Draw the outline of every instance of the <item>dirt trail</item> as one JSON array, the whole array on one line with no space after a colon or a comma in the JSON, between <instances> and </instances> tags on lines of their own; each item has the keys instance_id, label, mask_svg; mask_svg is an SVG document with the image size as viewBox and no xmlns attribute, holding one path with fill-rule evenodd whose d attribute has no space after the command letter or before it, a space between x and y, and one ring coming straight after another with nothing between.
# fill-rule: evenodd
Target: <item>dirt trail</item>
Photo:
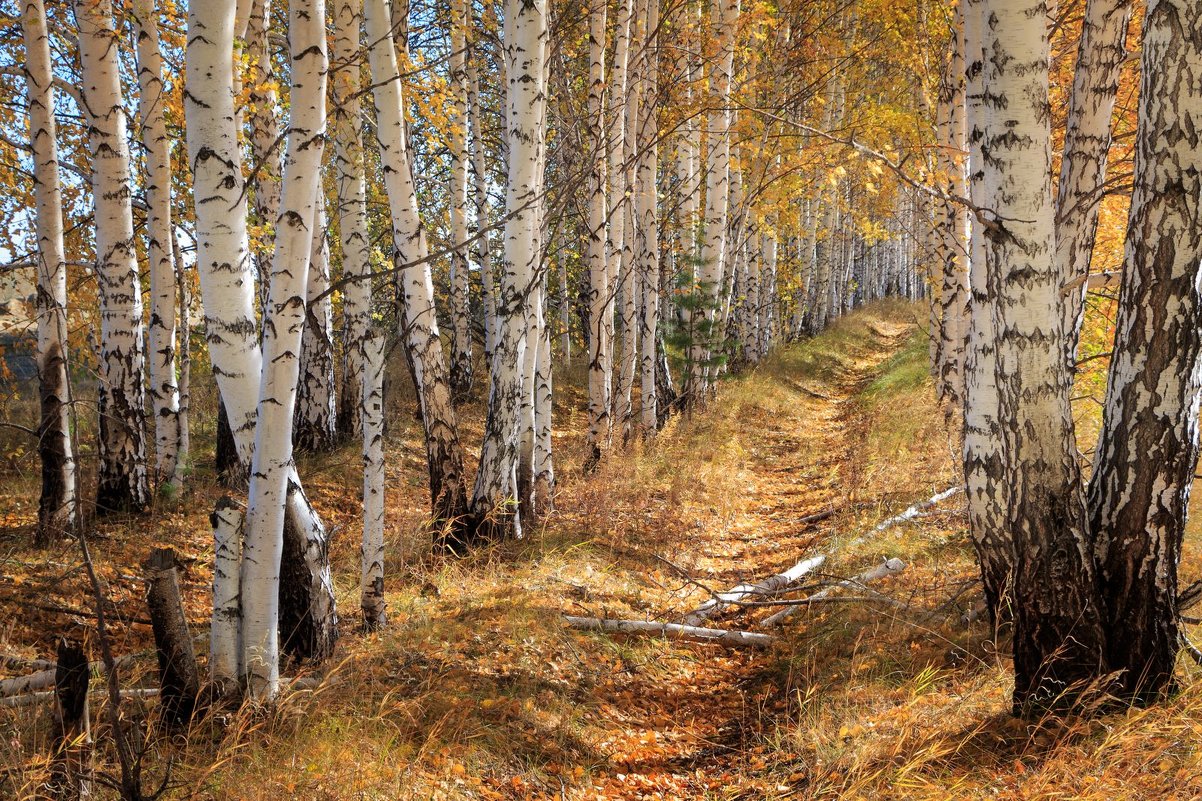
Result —
<instances>
[{"instance_id":1,"label":"dirt trail","mask_svg":"<svg viewBox=\"0 0 1202 801\"><path fill-rule=\"evenodd\" d=\"M593 788L578 798L637 798L761 797L786 792L784 787L756 786L752 777L764 761L754 735L785 710L771 669L780 656L707 646L667 645L655 664L634 664L600 688L607 697L593 723L611 730L613 737L599 745L611 761L599 769ZM855 483L855 394L876 375L913 329L912 325L875 321L871 338L837 357L835 369L818 371L830 377L782 377L795 402L789 415L775 415L751 406L739 433L748 458L748 509L723 530L700 530L685 546L696 558L689 571L693 579L715 590L784 570L808 554L824 553L823 544L833 532L843 531L855 504L848 504L847 493ZM753 615L736 613L713 621L715 627L754 629ZM832 508L840 509L834 516L810 525L798 524L803 517Z\"/></svg>"}]
</instances>

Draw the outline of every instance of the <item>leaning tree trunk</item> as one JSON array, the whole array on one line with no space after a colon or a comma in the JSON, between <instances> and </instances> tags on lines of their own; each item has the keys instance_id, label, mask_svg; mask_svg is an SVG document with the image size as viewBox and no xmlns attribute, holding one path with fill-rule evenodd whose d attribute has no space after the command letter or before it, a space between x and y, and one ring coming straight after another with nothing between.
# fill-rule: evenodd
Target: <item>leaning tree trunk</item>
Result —
<instances>
[{"instance_id":1,"label":"leaning tree trunk","mask_svg":"<svg viewBox=\"0 0 1202 801\"><path fill-rule=\"evenodd\" d=\"M150 280L149 353L149 392L154 423L156 450L156 481L170 485L176 481L181 437L176 362L176 278L171 236L171 169L168 138L164 118L165 97L162 77L163 69L156 9L152 0L136 0L134 7L140 93L139 108L142 141L145 147L145 192L147 208L147 250Z\"/></svg>"},{"instance_id":2,"label":"leaning tree trunk","mask_svg":"<svg viewBox=\"0 0 1202 801\"><path fill-rule=\"evenodd\" d=\"M1140 103L1133 191L1114 346L1101 434L1088 495L1093 533L1110 627L1108 645L1109 668L1123 672L1119 679L1125 694L1139 701L1152 701L1171 684L1180 641L1177 601L1177 570L1198 454L1199 355L1202 348L1202 298L1198 287L1202 271L1202 5L1198 0L1161 0L1149 4L1144 22Z\"/></svg>"},{"instance_id":3,"label":"leaning tree trunk","mask_svg":"<svg viewBox=\"0 0 1202 801\"><path fill-rule=\"evenodd\" d=\"M205 314L206 341L242 470L248 467L255 447L256 407L263 361L255 318L255 292L246 225L246 187L241 167L235 109L234 52L235 3L231 0L218 0L189 6L187 61L188 84L185 96L188 154L192 170L196 212L197 262ZM285 648L297 658L321 659L330 654L337 636L337 618L329 570L328 547L324 526L302 490L295 468L289 467L285 536L287 541L281 628L285 635Z\"/></svg>"},{"instance_id":4,"label":"leaning tree trunk","mask_svg":"<svg viewBox=\"0 0 1202 801\"><path fill-rule=\"evenodd\" d=\"M370 330L372 289L370 256L371 250L367 223L365 169L362 136L361 87L359 58L362 22L362 0L339 0L334 13L333 61L337 68L332 72L333 106L334 158L337 176L338 216L342 253L342 277L350 280L342 288L344 338L342 380L337 428L343 436L352 437L359 434L363 361L363 344Z\"/></svg>"},{"instance_id":5,"label":"leaning tree trunk","mask_svg":"<svg viewBox=\"0 0 1202 801\"><path fill-rule=\"evenodd\" d=\"M130 192L130 165L124 103L121 92L118 58L118 38L114 28L110 0L75 0L75 14L78 25L81 72L92 171L91 186L95 208L96 274L100 297L99 436L98 514L144 510L150 501L145 448L143 309L136 255Z\"/></svg>"},{"instance_id":6,"label":"leaning tree trunk","mask_svg":"<svg viewBox=\"0 0 1202 801\"><path fill-rule=\"evenodd\" d=\"M449 74L450 104L450 131L448 144L450 161L450 233L452 248L450 271L450 314L452 322L450 385L455 396L461 398L467 396L472 384L472 357L470 323L470 288L468 263L467 172L467 76L465 71L467 14L465 0L451 0Z\"/></svg>"},{"instance_id":7,"label":"leaning tree trunk","mask_svg":"<svg viewBox=\"0 0 1202 801\"><path fill-rule=\"evenodd\" d=\"M424 426L432 503L435 519L442 528L455 527L468 511L462 453L435 311L433 288L426 243L418 212L405 135L404 102L393 37L390 0L367 0L365 17L381 159L391 215L392 230L400 264L399 287L402 297L401 332L413 374Z\"/></svg>"},{"instance_id":8,"label":"leaning tree trunk","mask_svg":"<svg viewBox=\"0 0 1202 801\"><path fill-rule=\"evenodd\" d=\"M1006 531L1007 488L1001 442L999 436L999 400L996 373L996 334L993 317L996 298L987 258L986 232L979 219L973 219L969 243L970 314L964 366L963 454L969 522L969 527L980 565L987 607L992 620L997 622L1012 572L1013 552ZM985 131L983 71L985 67L983 0L970 0L963 6L966 49L970 200L978 209L985 206L983 135Z\"/></svg>"},{"instance_id":9,"label":"leaning tree trunk","mask_svg":"<svg viewBox=\"0 0 1202 801\"><path fill-rule=\"evenodd\" d=\"M333 342L333 310L330 296L329 257L326 216L324 209L324 194L319 190L312 233L306 294L305 322L300 357L300 368L293 433L294 447L300 451L319 452L331 449L336 441L336 407Z\"/></svg>"},{"instance_id":10,"label":"leaning tree trunk","mask_svg":"<svg viewBox=\"0 0 1202 801\"><path fill-rule=\"evenodd\" d=\"M58 173L57 129L54 113L53 79L46 16L43 0L23 0L21 20L24 35L30 140L34 172L35 226L38 242L36 307L38 330L38 368L40 407L38 449L42 467L37 534L38 544L51 544L75 527L78 505L73 444L70 433L70 392L67 367L66 270L62 212L63 204Z\"/></svg>"},{"instance_id":11,"label":"leaning tree trunk","mask_svg":"<svg viewBox=\"0 0 1202 801\"><path fill-rule=\"evenodd\" d=\"M1087 0L1065 133L1065 143L1058 186L1056 263L1067 290L1065 307L1066 359L1073 363L1083 318L1086 283L1093 252L1112 136L1111 123L1122 67L1126 59L1125 39L1132 10L1131 0Z\"/></svg>"},{"instance_id":12,"label":"leaning tree trunk","mask_svg":"<svg viewBox=\"0 0 1202 801\"><path fill-rule=\"evenodd\" d=\"M1045 0L984 0L984 12L989 20L985 79L987 116L982 145L990 157L983 164L987 189L985 206L994 214L988 258L997 290L996 306L999 413L1005 463L1002 479L1010 488L1007 527L1016 558L1013 581L1015 708L1019 713L1069 703L1104 673L1104 639L1073 432L1070 399L1071 374L1063 358L1060 280L1054 264L1054 225L1051 186L1051 134L1048 114L1048 39Z\"/></svg>"},{"instance_id":13,"label":"leaning tree trunk","mask_svg":"<svg viewBox=\"0 0 1202 801\"><path fill-rule=\"evenodd\" d=\"M317 210L324 131L327 59L323 0L313 0L309 5L293 4L289 10L289 41L291 52L290 118L281 197L281 211L276 221L276 234L263 339L263 371L260 385L241 576L243 669L251 697L262 700L274 699L279 689L279 640L281 569L284 548L285 508L294 461L291 431L295 406L306 308L305 296L312 244L319 215Z\"/></svg>"},{"instance_id":14,"label":"leaning tree trunk","mask_svg":"<svg viewBox=\"0 0 1202 801\"><path fill-rule=\"evenodd\" d=\"M606 142L604 130L603 98L605 81L604 59L605 55L606 3L593 3L589 11L589 85L587 101L589 128L592 133L588 178L588 222L589 238L585 258L588 273L587 292L589 313L587 331L588 365L588 460L593 463L599 460L611 427L610 407L612 364L612 352L606 321L610 291L605 244L607 209L606 184Z\"/></svg>"},{"instance_id":15,"label":"leaning tree trunk","mask_svg":"<svg viewBox=\"0 0 1202 801\"><path fill-rule=\"evenodd\" d=\"M537 347L529 332L531 296L537 289L539 222L537 207L542 190L540 163L543 144L545 94L543 38L546 34L547 0L505 0L504 45L509 83L506 95L506 127L509 146L509 168L506 187L507 216L504 231L504 255L497 288L497 304L500 328L491 371L488 417L471 504L480 534L493 538L521 533L521 520L512 504L516 491L517 450L523 381L521 371L527 347Z\"/></svg>"}]
</instances>

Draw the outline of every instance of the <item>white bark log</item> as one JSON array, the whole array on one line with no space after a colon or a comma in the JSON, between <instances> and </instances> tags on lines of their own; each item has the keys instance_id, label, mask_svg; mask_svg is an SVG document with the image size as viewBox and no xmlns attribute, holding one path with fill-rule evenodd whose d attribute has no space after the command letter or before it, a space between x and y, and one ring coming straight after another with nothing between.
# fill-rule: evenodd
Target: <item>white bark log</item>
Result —
<instances>
[{"instance_id":1,"label":"white bark log","mask_svg":"<svg viewBox=\"0 0 1202 801\"><path fill-rule=\"evenodd\" d=\"M906 564L898 558L890 558L882 563L850 579L843 580L813 594L806 599L806 603L786 607L765 619L762 625L766 627L780 625L799 609L806 608L813 603L818 602L830 597L839 590L854 587L861 587L873 582L898 574L906 569Z\"/></svg>"},{"instance_id":2,"label":"white bark log","mask_svg":"<svg viewBox=\"0 0 1202 801\"><path fill-rule=\"evenodd\" d=\"M782 573L750 583L739 584L727 591L718 594L689 613L683 620L686 625L695 626L733 604L754 596L769 596L782 592L806 575L821 566L826 560L826 556L820 555L802 560Z\"/></svg>"},{"instance_id":3,"label":"white bark log","mask_svg":"<svg viewBox=\"0 0 1202 801\"><path fill-rule=\"evenodd\" d=\"M770 635L736 630L723 630L652 621L622 620L569 616L565 615L564 619L571 628L595 631L611 631L620 633L657 635L716 642L722 644L760 648L767 647L772 643L774 638Z\"/></svg>"}]
</instances>

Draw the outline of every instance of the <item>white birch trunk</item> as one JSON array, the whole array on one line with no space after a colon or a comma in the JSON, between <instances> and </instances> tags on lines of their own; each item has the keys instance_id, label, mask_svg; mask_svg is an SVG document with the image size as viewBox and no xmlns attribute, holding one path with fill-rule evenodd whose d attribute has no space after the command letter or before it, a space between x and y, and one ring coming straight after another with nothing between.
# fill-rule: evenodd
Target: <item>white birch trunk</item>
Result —
<instances>
[{"instance_id":1,"label":"white birch trunk","mask_svg":"<svg viewBox=\"0 0 1202 801\"><path fill-rule=\"evenodd\" d=\"M1083 316L1087 277L1091 263L1110 150L1112 117L1122 67L1127 57L1125 41L1132 10L1131 0L1087 0L1065 131L1065 142L1057 193L1056 262L1066 288L1065 321L1066 357L1070 364L1074 361Z\"/></svg>"},{"instance_id":2,"label":"white birch trunk","mask_svg":"<svg viewBox=\"0 0 1202 801\"><path fill-rule=\"evenodd\" d=\"M362 136L362 125L360 65L361 29L363 23L362 0L338 0L334 15L333 62L337 68L332 72L334 150L338 203L337 211L343 257L343 278L352 280L343 286L344 351L338 429L344 436L353 437L360 433L360 417L363 362L363 344L370 328L372 291L370 254L371 246L367 225L365 169Z\"/></svg>"},{"instance_id":3,"label":"white birch trunk","mask_svg":"<svg viewBox=\"0 0 1202 801\"><path fill-rule=\"evenodd\" d=\"M149 391L155 432L156 482L171 484L176 481L180 446L179 394L176 375L176 276L171 240L171 169L168 138L164 118L163 68L157 14L153 0L136 0L133 15L138 59L139 105L142 141L145 147L145 192L147 207L147 249L150 283L150 310L148 331Z\"/></svg>"},{"instance_id":4,"label":"white birch trunk","mask_svg":"<svg viewBox=\"0 0 1202 801\"><path fill-rule=\"evenodd\" d=\"M606 142L604 116L606 3L593 3L589 11L589 88L587 102L589 125L592 134L588 181L588 222L589 238L586 255L588 282L589 327L587 332L588 358L589 424L588 431L589 461L595 463L600 457L612 424L610 413L612 354L606 319L610 289L605 237L608 211L606 192Z\"/></svg>"},{"instance_id":5,"label":"white birch trunk","mask_svg":"<svg viewBox=\"0 0 1202 801\"><path fill-rule=\"evenodd\" d=\"M399 268L398 285L402 301L401 332L412 368L424 426L434 519L445 525L462 518L467 511L462 454L435 310L433 287L424 232L419 215L406 139L403 94L392 30L392 16L390 0L367 0L365 18L377 121L377 132Z\"/></svg>"},{"instance_id":6,"label":"white birch trunk","mask_svg":"<svg viewBox=\"0 0 1202 801\"><path fill-rule=\"evenodd\" d=\"M937 385L941 396L954 410L962 407L964 392L963 365L966 335L968 292L967 237L968 213L963 203L943 199L938 201L939 217L936 233L940 241L939 251L942 255L940 302L940 360ZM939 148L936 162L942 189L948 197L965 197L964 151L966 147L965 98L964 5L960 4L955 11L950 55L941 83L939 101Z\"/></svg>"},{"instance_id":7,"label":"white birch trunk","mask_svg":"<svg viewBox=\"0 0 1202 801\"><path fill-rule=\"evenodd\" d=\"M465 0L450 0L450 23L449 87L450 93L449 123L450 193L450 233L453 248L450 269L450 314L452 322L452 353L450 367L450 386L456 397L465 397L472 385L472 356L470 324L470 286L468 265L467 168L466 134L468 125L467 114L466 37L467 17Z\"/></svg>"},{"instance_id":8,"label":"white birch trunk","mask_svg":"<svg viewBox=\"0 0 1202 801\"><path fill-rule=\"evenodd\" d=\"M610 352L608 360L603 365L607 372L611 407L605 432L605 446L611 445L614 424L621 421L614 419L614 411L622 411L622 355L616 349L615 315L621 312L617 308L617 298L624 288L622 268L625 251L629 203L627 194L629 174L627 163L627 128L629 101L629 83L628 73L634 17L633 0L617 0L614 55L608 83L607 108L607 158L608 194L606 252L608 291L604 299L603 323Z\"/></svg>"},{"instance_id":9,"label":"white birch trunk","mask_svg":"<svg viewBox=\"0 0 1202 801\"><path fill-rule=\"evenodd\" d=\"M219 500L210 518L215 550L212 590L209 667L211 681L219 687L234 687L242 676L240 568L242 553L244 514L229 497Z\"/></svg>"},{"instance_id":10,"label":"white birch trunk","mask_svg":"<svg viewBox=\"0 0 1202 801\"><path fill-rule=\"evenodd\" d=\"M614 419L621 427L623 444L628 441L632 428L633 388L639 361L638 338L638 313L641 282L638 275L636 222L639 218L637 209L638 189L635 183L638 155L639 109L645 76L644 46L645 4L640 0L627 0L631 3L628 50L634 53L628 58L625 94L622 103L624 136L621 166L623 171L621 204L622 226L621 254L618 273L621 304L619 311L622 325L621 349L617 363L618 385L614 399Z\"/></svg>"},{"instance_id":11,"label":"white birch trunk","mask_svg":"<svg viewBox=\"0 0 1202 801\"><path fill-rule=\"evenodd\" d=\"M711 8L711 25L717 45L716 55L710 69L709 110L707 114L706 181L706 195L703 239L698 270L698 291L707 301L709 308L691 311L693 340L690 346L689 369L685 389L685 402L690 405L699 404L708 389L707 367L715 337L724 279L729 196L729 102L734 49L733 32L738 13L737 0L716 0Z\"/></svg>"},{"instance_id":12,"label":"white birch trunk","mask_svg":"<svg viewBox=\"0 0 1202 801\"><path fill-rule=\"evenodd\" d=\"M282 188L263 339L263 361L250 480L247 526L241 573L243 669L251 698L270 702L279 692L279 633L281 568L284 546L285 505L294 468L291 428L294 415L306 305L305 294L317 213L321 163L326 124L325 102L327 65L324 0L312 0L308 5L295 4L289 8L289 43L291 54L290 116Z\"/></svg>"},{"instance_id":13,"label":"white birch trunk","mask_svg":"<svg viewBox=\"0 0 1202 801\"><path fill-rule=\"evenodd\" d=\"M35 228L38 242L36 302L40 409L38 432L38 448L42 469L37 534L39 544L55 543L76 525L78 510L74 449L70 432L70 392L67 365L67 277L57 143L53 78L46 14L42 0L22 0L21 18L25 47L25 66L31 151L34 169Z\"/></svg>"},{"instance_id":14,"label":"white birch trunk","mask_svg":"<svg viewBox=\"0 0 1202 801\"><path fill-rule=\"evenodd\" d=\"M136 257L130 191L131 180L125 106L121 91L118 58L119 47L109 0L75 0L75 14L79 29L79 48L89 154L92 168L91 187L95 210L96 278L100 294L99 437L98 514L144 510L150 501L146 463L144 389L143 306Z\"/></svg>"},{"instance_id":15,"label":"white birch trunk","mask_svg":"<svg viewBox=\"0 0 1202 801\"><path fill-rule=\"evenodd\" d=\"M385 480L383 438L383 407L384 351L385 339L381 334L366 337L362 342L363 367L362 374L362 451L364 471L363 486L363 525L361 551L361 571L360 592L364 626L367 631L376 630L387 625L384 589L384 544Z\"/></svg>"},{"instance_id":16,"label":"white birch trunk","mask_svg":"<svg viewBox=\"0 0 1202 801\"><path fill-rule=\"evenodd\" d=\"M511 504L516 492L517 451L523 388L522 370L527 348L536 346L530 339L530 298L537 289L539 226L538 202L542 191L541 172L545 95L543 38L547 35L546 0L505 0L504 44L507 66L506 123L509 152L503 263L498 282L498 312L501 328L492 364L488 415L473 496L473 509L481 533L494 538L512 532L520 537L522 521Z\"/></svg>"},{"instance_id":17,"label":"white birch trunk","mask_svg":"<svg viewBox=\"0 0 1202 801\"><path fill-rule=\"evenodd\" d=\"M1007 504L1000 430L994 315L996 297L987 262L986 231L974 217L970 235L970 309L968 339L965 355L965 397L963 427L963 456L970 530L980 563L986 600L991 617L995 620L1011 574L1011 550L1005 533ZM969 134L970 201L978 207L984 207L986 196L982 141L986 126L983 74L985 64L983 0L969 0L965 7L965 30L967 78L967 119Z\"/></svg>"},{"instance_id":18,"label":"white birch trunk","mask_svg":"<svg viewBox=\"0 0 1202 801\"><path fill-rule=\"evenodd\" d=\"M280 203L280 166L282 142L278 122L282 118L270 54L269 30L272 11L271 0L238 0L236 37L245 39L247 66L243 77L247 90L250 118L250 133L249 140L254 178L252 182L257 233L254 250L257 270L258 302L265 318L274 230ZM240 131L242 109L237 111Z\"/></svg>"},{"instance_id":19,"label":"white birch trunk","mask_svg":"<svg viewBox=\"0 0 1202 801\"><path fill-rule=\"evenodd\" d=\"M1142 72L1132 198L1115 340L1102 426L1089 491L1091 525L1108 617L1107 667L1117 671L1125 695L1148 703L1175 683L1174 670L1181 644L1177 574L1198 458L1199 394L1202 389L1202 299L1199 293L1202 263L1202 5L1198 0L1159 0L1148 4L1143 28Z\"/></svg>"},{"instance_id":20,"label":"white birch trunk","mask_svg":"<svg viewBox=\"0 0 1202 801\"><path fill-rule=\"evenodd\" d=\"M491 357L498 334L498 323L491 251L489 227L486 154L482 131L481 114L481 100L477 68L474 57L469 57L467 67L469 94L469 118L473 148L473 167L476 238L474 246L474 258L480 271L484 326L484 364L491 364Z\"/></svg>"},{"instance_id":21,"label":"white birch trunk","mask_svg":"<svg viewBox=\"0 0 1202 801\"><path fill-rule=\"evenodd\" d=\"M319 187L312 235L305 298L305 318L300 356L300 365L293 433L294 446L297 450L315 452L329 450L334 446L336 437L336 408L333 342L333 312L332 299L327 293L330 284L327 224L324 206L324 194Z\"/></svg>"},{"instance_id":22,"label":"white birch trunk","mask_svg":"<svg viewBox=\"0 0 1202 801\"><path fill-rule=\"evenodd\" d=\"M658 116L659 0L649 0L646 4L644 55L644 82L640 96L639 126L637 130L638 156L635 193L637 214L637 273L641 299L639 321L640 428L644 436L653 436L658 427L658 410L656 386L658 328L660 307L660 269L657 182L658 147Z\"/></svg>"},{"instance_id":23,"label":"white birch trunk","mask_svg":"<svg viewBox=\"0 0 1202 801\"><path fill-rule=\"evenodd\" d=\"M240 463L249 466L255 446L257 404L263 360L255 317L255 292L246 225L247 199L238 142L234 64L236 7L233 0L218 0L189 6L188 25L186 114L188 154L192 169L196 214L197 262L205 314L206 341ZM286 542L287 596L281 625L289 636L284 645L297 657L321 659L330 653L337 635L337 617L329 571L328 546L323 523L307 500L293 466L288 479Z\"/></svg>"},{"instance_id":24,"label":"white birch trunk","mask_svg":"<svg viewBox=\"0 0 1202 801\"><path fill-rule=\"evenodd\" d=\"M1020 711L1066 701L1063 693L1079 681L1094 681L1103 662L1103 636L1073 429L1070 398L1071 374L1063 358L1061 279L1054 265L1054 212L1051 182L1051 130L1047 111L1049 53L1046 4L1041 0L985 0L984 11L987 20L986 125L982 146L989 156L984 162L987 205L999 230L990 234L988 258L997 288L997 375L1005 466L1002 478L1009 486L1008 533L1018 558L1013 577L1014 618L1015 708Z\"/></svg>"}]
</instances>

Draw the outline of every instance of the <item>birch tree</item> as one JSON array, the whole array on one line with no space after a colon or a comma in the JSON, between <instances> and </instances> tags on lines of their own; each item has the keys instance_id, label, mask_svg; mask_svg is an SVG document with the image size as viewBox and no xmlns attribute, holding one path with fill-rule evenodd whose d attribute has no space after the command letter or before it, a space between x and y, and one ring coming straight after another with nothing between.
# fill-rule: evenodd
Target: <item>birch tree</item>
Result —
<instances>
[{"instance_id":1,"label":"birch tree","mask_svg":"<svg viewBox=\"0 0 1202 801\"><path fill-rule=\"evenodd\" d=\"M991 278L986 236L980 219L973 219L969 246L970 313L965 358L965 395L963 429L963 455L970 531L980 564L986 603L991 617L997 621L1012 569L1013 555L1005 534L1007 501L999 418L1000 412L996 373L994 313L996 283ZM984 152L985 118L985 94L984 73L986 66L984 6L982 0L969 0L965 5L966 100L969 150L970 202L983 209L990 191L985 184Z\"/></svg>"},{"instance_id":2,"label":"birch tree","mask_svg":"<svg viewBox=\"0 0 1202 801\"><path fill-rule=\"evenodd\" d=\"M1114 346L1101 431L1087 499L1108 625L1107 667L1118 672L1124 696L1147 702L1171 685L1180 639L1177 594L1177 570L1197 460L1202 316L1199 282L1202 272L1202 4L1194 0L1159 0L1149 3L1143 25L1142 74L1133 190Z\"/></svg>"},{"instance_id":3,"label":"birch tree","mask_svg":"<svg viewBox=\"0 0 1202 801\"><path fill-rule=\"evenodd\" d=\"M513 502L517 495L517 453L523 385L522 370L527 348L537 345L530 337L530 298L537 289L539 218L537 207L542 190L540 165L544 138L545 111L544 37L547 33L547 0L506 0L504 11L504 51L507 64L506 133L509 150L503 259L497 282L497 305L500 330L493 357L485 434L472 498L473 510L481 533L493 537L522 533L522 522Z\"/></svg>"},{"instance_id":4,"label":"birch tree","mask_svg":"<svg viewBox=\"0 0 1202 801\"><path fill-rule=\"evenodd\" d=\"M964 153L966 146L965 94L965 50L963 8L963 3L955 11L949 56L941 82L939 96L939 145L936 161L943 197L938 202L939 222L936 229L939 238L937 252L941 257L940 271L941 283L939 298L940 305L938 382L939 395L953 408L962 407L964 388L963 364L968 291L967 236L968 216L965 204L950 199L965 197Z\"/></svg>"},{"instance_id":5,"label":"birch tree","mask_svg":"<svg viewBox=\"0 0 1202 801\"><path fill-rule=\"evenodd\" d=\"M234 69L235 7L233 0L192 4L188 10L187 81L185 96L188 155L192 170L196 215L197 264L205 313L206 341L239 461L248 468L255 448L257 405L263 361L255 315L255 290L246 223L247 197L239 152ZM337 618L329 571L328 546L324 526L304 493L294 466L288 468L284 534L287 546L284 551L285 590L280 609L280 625L285 634L284 647L296 657L322 659L331 652L337 635Z\"/></svg>"},{"instance_id":6,"label":"birch tree","mask_svg":"<svg viewBox=\"0 0 1202 801\"><path fill-rule=\"evenodd\" d=\"M486 155L481 122L481 98L476 58L479 49L473 48L466 67L469 91L469 121L473 146L473 187L475 234L473 257L480 271L484 327L484 354L486 363L491 365L491 355L497 336L497 320L489 223L488 177Z\"/></svg>"},{"instance_id":7,"label":"birch tree","mask_svg":"<svg viewBox=\"0 0 1202 801\"><path fill-rule=\"evenodd\" d=\"M1070 362L1074 359L1083 317L1086 280L1092 258L1112 136L1112 118L1121 70L1127 56L1124 44L1131 13L1131 0L1087 0L1065 131L1065 141L1057 194L1056 262L1066 288L1065 321L1066 357Z\"/></svg>"},{"instance_id":8,"label":"birch tree","mask_svg":"<svg viewBox=\"0 0 1202 801\"><path fill-rule=\"evenodd\" d=\"M338 0L334 13L333 61L332 70L334 160L337 179L337 213L341 240L343 277L350 280L343 286L343 347L342 380L337 427L344 435L353 436L359 432L363 362L363 344L369 332L371 317L371 246L367 225L366 186L362 132L360 44L363 20L362 0Z\"/></svg>"},{"instance_id":9,"label":"birch tree","mask_svg":"<svg viewBox=\"0 0 1202 801\"><path fill-rule=\"evenodd\" d=\"M37 352L40 410L37 438L41 469L41 487L36 538L40 544L48 544L60 538L76 525L78 510L74 449L70 433L70 393L67 365L67 269L63 235L63 223L53 80L46 13L43 0L22 0L21 19L25 49L25 76L28 98L30 145L34 170L35 229L38 241L36 271Z\"/></svg>"},{"instance_id":10,"label":"birch tree","mask_svg":"<svg viewBox=\"0 0 1202 801\"><path fill-rule=\"evenodd\" d=\"M704 235L701 248L698 281L700 294L709 298L710 308L690 311L692 317L695 341L690 347L689 368L685 389L685 402L691 405L700 402L708 386L707 365L712 345L712 333L709 329L714 325L724 278L729 195L730 125L729 107L734 45L734 27L738 13L737 0L716 0L711 7L711 23L716 43L716 55L710 69L709 109L707 113L706 194L704 217Z\"/></svg>"},{"instance_id":11,"label":"birch tree","mask_svg":"<svg viewBox=\"0 0 1202 801\"><path fill-rule=\"evenodd\" d=\"M588 178L588 238L587 252L589 324L588 338L589 460L594 463L599 460L611 426L610 409L612 357L606 317L610 292L610 285L605 243L606 221L608 214L606 191L606 142L604 130L604 117L606 2L594 2L589 7L589 69L587 107L589 126L592 133Z\"/></svg>"},{"instance_id":12,"label":"birch tree","mask_svg":"<svg viewBox=\"0 0 1202 801\"><path fill-rule=\"evenodd\" d=\"M654 434L658 427L658 415L656 385L660 274L658 204L656 174L658 159L658 116L659 0L647 0L646 5L644 53L645 65L639 97L640 107L637 141L638 158L636 175L637 257L638 284L641 297L639 321L640 427L645 437Z\"/></svg>"},{"instance_id":13,"label":"birch tree","mask_svg":"<svg viewBox=\"0 0 1202 801\"><path fill-rule=\"evenodd\" d=\"M420 220L405 136L404 101L393 35L391 3L386 0L366 0L365 20L381 159L391 215L392 231L400 266L398 282L402 297L401 334L413 373L424 426L432 503L435 519L443 524L456 524L468 511L462 452L435 311L433 289L425 237Z\"/></svg>"},{"instance_id":14,"label":"birch tree","mask_svg":"<svg viewBox=\"0 0 1202 801\"><path fill-rule=\"evenodd\" d=\"M990 236L988 257L997 287L995 316L998 395L1005 469L1003 479L1010 487L1007 532L1017 558L1014 571L1014 705L1020 711L1063 702L1096 677L1104 658L1104 640L1072 426L1069 371L1061 352L1063 338L1059 275L1055 267L1051 182L1051 134L1048 113L1048 38L1045 0L984 0L983 11L988 22L986 38L986 119L982 146L989 156L983 163L988 206L999 229Z\"/></svg>"},{"instance_id":15,"label":"birch tree","mask_svg":"<svg viewBox=\"0 0 1202 801\"><path fill-rule=\"evenodd\" d=\"M450 274L450 307L452 323L452 354L450 368L450 383L452 391L457 397L464 397L472 386L472 356L470 322L470 276L468 267L467 168L467 108L468 90L466 68L466 39L467 17L465 0L451 0L449 73L450 105L449 133L450 183L450 232L452 247Z\"/></svg>"},{"instance_id":16,"label":"birch tree","mask_svg":"<svg viewBox=\"0 0 1202 801\"><path fill-rule=\"evenodd\" d=\"M360 603L363 615L363 623L366 630L376 630L386 625L386 607L383 589L384 573L384 500L385 484L383 434L384 337L378 334L369 336L362 341L363 368L361 373L363 386L361 391L362 449L364 473L363 484L363 525L361 555Z\"/></svg>"},{"instance_id":17,"label":"birch tree","mask_svg":"<svg viewBox=\"0 0 1202 801\"><path fill-rule=\"evenodd\" d=\"M149 487L146 463L144 391L143 310L135 247L130 190L130 167L125 106L121 91L118 58L119 45L109 0L76 0L74 8L79 34L79 50L89 154L92 168L91 187L95 211L96 278L100 294L99 435L98 513L141 511L149 504Z\"/></svg>"},{"instance_id":18,"label":"birch tree","mask_svg":"<svg viewBox=\"0 0 1202 801\"><path fill-rule=\"evenodd\" d=\"M314 230L318 221L317 202L326 117L325 108L327 61L324 0L292 3L289 10L289 43L291 54L291 110L281 196L263 339L263 368L258 401L241 576L243 668L250 695L257 700L272 700L279 690L279 597L284 546L284 511L290 475L294 469L291 427L295 406L306 305L305 295Z\"/></svg>"},{"instance_id":19,"label":"birch tree","mask_svg":"<svg viewBox=\"0 0 1202 801\"><path fill-rule=\"evenodd\" d=\"M185 455L180 452L181 439L179 397L176 373L176 272L171 241L171 169L168 137L164 119L163 59L161 53L157 14L153 0L136 0L133 15L138 60L139 108L142 141L145 147L145 184L147 248L150 284L150 310L148 330L149 390L155 435L156 479L172 485L181 481Z\"/></svg>"},{"instance_id":20,"label":"birch tree","mask_svg":"<svg viewBox=\"0 0 1202 801\"><path fill-rule=\"evenodd\" d=\"M312 234L305 297L305 322L303 330L293 434L294 445L298 450L316 452L332 449L336 439L336 404L333 345L333 304L330 296L329 251L323 193L319 191Z\"/></svg>"}]
</instances>

